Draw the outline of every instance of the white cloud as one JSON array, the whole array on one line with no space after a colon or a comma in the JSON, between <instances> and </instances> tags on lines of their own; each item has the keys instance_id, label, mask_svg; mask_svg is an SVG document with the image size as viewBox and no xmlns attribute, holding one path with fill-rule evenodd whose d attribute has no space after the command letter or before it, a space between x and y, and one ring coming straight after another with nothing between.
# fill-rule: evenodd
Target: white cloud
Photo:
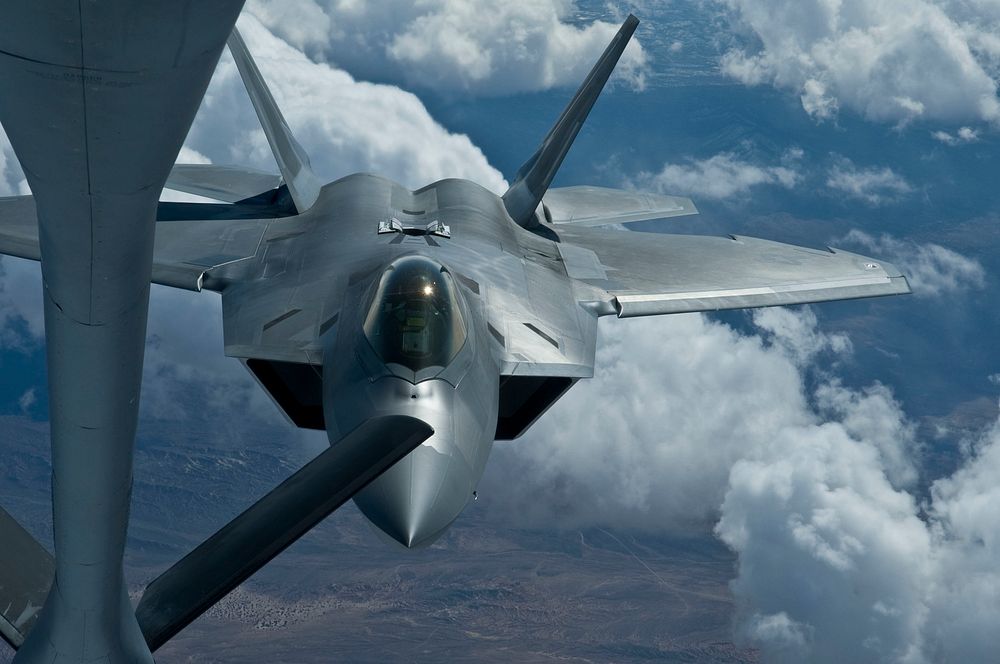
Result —
<instances>
[{"instance_id":1,"label":"white cloud","mask_svg":"<svg viewBox=\"0 0 1000 664\"><path fill-rule=\"evenodd\" d=\"M882 469L887 459L906 467L903 445L889 434L907 429L901 410L882 387L855 394L832 384L819 398L828 421L810 407L803 383L802 367L822 352L846 353L849 345L841 338L822 335L810 310L777 310L754 316L771 340L771 344L696 315L603 323L596 378L578 385L525 438L495 453L518 481L510 510L521 519L574 527L611 524L653 530L704 529L722 513L718 534L740 554L741 576L734 589L739 605L747 608L739 617L740 634L768 653L767 661L847 661L879 660L876 655L892 653L920 631L921 614L893 616L872 607L880 600L884 607L908 606L921 581L910 577L928 539L911 496L893 488ZM858 584L881 578L861 593L839 592L858 573ZM883 567L897 567L911 537L917 537L916 549L893 574L884 574ZM857 645L872 635L892 641L880 647ZM904 541L903 552L893 547L896 537Z\"/></svg>"},{"instance_id":2,"label":"white cloud","mask_svg":"<svg viewBox=\"0 0 1000 664\"><path fill-rule=\"evenodd\" d=\"M270 29L314 58L329 61L359 77L398 82L417 87L491 95L538 90L580 83L619 27L618 22L597 20L580 25L569 23L576 7L568 0L516 0L500 3L478 0L360 2L353 0L251 0L246 7ZM620 60L615 76L636 88L643 87L647 58L638 40L634 38Z\"/></svg>"},{"instance_id":3,"label":"white cloud","mask_svg":"<svg viewBox=\"0 0 1000 664\"><path fill-rule=\"evenodd\" d=\"M896 201L913 190L912 186L901 176L888 167L874 167L860 168L854 165L849 159L843 158L831 167L827 177L826 186L834 190L845 193L850 197L860 199L872 205L880 205Z\"/></svg>"},{"instance_id":4,"label":"white cloud","mask_svg":"<svg viewBox=\"0 0 1000 664\"><path fill-rule=\"evenodd\" d=\"M723 199L746 194L754 187L766 185L775 185L791 189L802 179L795 162L801 155L801 151L790 151L781 165L764 166L741 160L733 153L721 153L704 160L691 159L679 164L668 163L657 173L639 173L634 183L637 188L665 193L706 198Z\"/></svg>"},{"instance_id":5,"label":"white cloud","mask_svg":"<svg viewBox=\"0 0 1000 664\"><path fill-rule=\"evenodd\" d=\"M769 460L740 461L734 466L717 533L739 553L740 569L732 590L743 603L743 634L762 649L766 661L855 662L990 662L995 651L995 626L1000 620L1000 516L1000 421L973 446L973 454L955 474L934 482L923 520L913 496L891 486L881 471L885 459L875 458L875 446L863 438L836 439L841 433L831 428L827 447L810 438L796 438ZM779 616L770 629L757 628L761 616Z\"/></svg>"},{"instance_id":6,"label":"white cloud","mask_svg":"<svg viewBox=\"0 0 1000 664\"><path fill-rule=\"evenodd\" d=\"M933 243L921 244L912 241L895 238L886 234L876 237L858 230L851 230L841 242L854 243L863 246L867 250L896 264L907 278L915 296L938 296L960 292L971 289L982 289L985 285L986 271L978 261L962 255L954 251Z\"/></svg>"},{"instance_id":7,"label":"white cloud","mask_svg":"<svg viewBox=\"0 0 1000 664\"><path fill-rule=\"evenodd\" d=\"M317 173L330 180L355 172L376 172L412 188L446 177L466 177L500 193L507 187L500 173L489 165L481 151L464 135L452 134L436 123L416 96L392 86L358 82L342 71L310 61L305 55L269 32L251 15L245 15L238 22L248 44L294 133L309 153ZM227 51L222 58L187 141L187 146L215 163L246 165L274 171L276 167L232 60Z\"/></svg>"},{"instance_id":8,"label":"white cloud","mask_svg":"<svg viewBox=\"0 0 1000 664\"><path fill-rule=\"evenodd\" d=\"M738 460L768 448L776 431L814 426L818 418L810 409L797 362L807 355L805 348L846 353L849 347L839 338L828 338L815 329L815 318L808 310L784 313L804 320L800 323L764 318L771 342L756 336L746 336L697 314L624 321L602 319L595 379L580 382L522 439L509 448L497 447L500 463L511 464L511 473L522 480L511 510L531 522L612 525L652 530L706 527L715 518L725 492L730 468Z\"/></svg>"},{"instance_id":9,"label":"white cloud","mask_svg":"<svg viewBox=\"0 0 1000 664\"><path fill-rule=\"evenodd\" d=\"M757 631L747 634L769 662L920 662L926 613L925 591L931 576L931 541L926 526L917 515L916 501L906 492L895 490L885 477L875 445L850 437L845 427L833 422L808 428L777 431L773 443L760 457L741 460L734 465L716 533L739 554L739 573L731 588L754 624L754 616L784 613L804 638L790 643L785 635Z\"/></svg>"},{"instance_id":10,"label":"white cloud","mask_svg":"<svg viewBox=\"0 0 1000 664\"><path fill-rule=\"evenodd\" d=\"M752 641L770 643L775 645L777 650L789 655L795 654L796 661L800 661L807 651L808 646L812 639L813 630L810 626L802 624L790 619L784 611L775 614L765 615L756 613L746 621L743 627L745 637Z\"/></svg>"},{"instance_id":11,"label":"white cloud","mask_svg":"<svg viewBox=\"0 0 1000 664\"><path fill-rule=\"evenodd\" d=\"M960 127L954 135L942 130L932 132L932 137L941 142L951 146L978 142L979 138L979 132L969 127Z\"/></svg>"},{"instance_id":12,"label":"white cloud","mask_svg":"<svg viewBox=\"0 0 1000 664\"><path fill-rule=\"evenodd\" d=\"M827 120L836 117L839 111L839 101L828 94L826 86L818 80L810 78L804 82L800 99L803 109L810 115L820 120Z\"/></svg>"},{"instance_id":13,"label":"white cloud","mask_svg":"<svg viewBox=\"0 0 1000 664\"><path fill-rule=\"evenodd\" d=\"M937 577L931 589L933 598L928 624L933 637L931 661L987 661L993 658L996 643L995 630L1000 621L1000 567L996 564L1000 556L1000 498L1000 421L979 440L975 456L953 476L937 481L932 488L933 501L931 511L934 540L937 548Z\"/></svg>"},{"instance_id":14,"label":"white cloud","mask_svg":"<svg viewBox=\"0 0 1000 664\"><path fill-rule=\"evenodd\" d=\"M882 384L876 383L859 390L847 389L835 379L818 387L816 393L817 408L826 418L841 423L847 434L856 440L866 442L874 447L879 454L879 464L894 488L913 488L918 478L917 460L919 449L915 425L907 420L901 406L894 398L889 388Z\"/></svg>"},{"instance_id":15,"label":"white cloud","mask_svg":"<svg viewBox=\"0 0 1000 664\"><path fill-rule=\"evenodd\" d=\"M737 608L736 636L761 651L762 662L884 662L989 661L994 651L994 627L1000 617L1000 516L1000 423L974 448L975 454L956 475L934 483L931 502L922 507L911 491L915 484L916 429L888 388L877 383L861 389L848 388L834 378L822 380L809 399L803 372L824 375L822 358L842 358L849 345L821 332L809 309L754 316L768 338L744 335L699 315L603 322L595 379L580 383L521 440L496 447L492 480L506 488L500 499L518 523L574 528L609 525L658 531L705 530L715 521L715 533L738 554L738 574L732 585Z\"/></svg>"},{"instance_id":16,"label":"white cloud","mask_svg":"<svg viewBox=\"0 0 1000 664\"><path fill-rule=\"evenodd\" d=\"M181 147L181 149L176 160L177 163L188 164L210 164L211 160L206 156L186 145Z\"/></svg>"},{"instance_id":17,"label":"white cloud","mask_svg":"<svg viewBox=\"0 0 1000 664\"><path fill-rule=\"evenodd\" d=\"M849 337L843 334L827 334L820 331L817 326L818 321L812 309L808 306L794 309L779 307L760 308L752 311L754 325L774 343L782 346L801 366L810 361L818 354L828 350L838 354L850 353L852 347Z\"/></svg>"},{"instance_id":18,"label":"white cloud","mask_svg":"<svg viewBox=\"0 0 1000 664\"><path fill-rule=\"evenodd\" d=\"M722 62L724 72L748 85L769 84L800 94L803 108L818 120L834 118L840 108L848 108L872 120L904 124L915 119L950 122L1000 122L1000 102L997 97L998 59L1000 48L996 3L985 0L716 0L730 10L737 23L755 36L760 49L733 50L725 55Z\"/></svg>"}]
</instances>

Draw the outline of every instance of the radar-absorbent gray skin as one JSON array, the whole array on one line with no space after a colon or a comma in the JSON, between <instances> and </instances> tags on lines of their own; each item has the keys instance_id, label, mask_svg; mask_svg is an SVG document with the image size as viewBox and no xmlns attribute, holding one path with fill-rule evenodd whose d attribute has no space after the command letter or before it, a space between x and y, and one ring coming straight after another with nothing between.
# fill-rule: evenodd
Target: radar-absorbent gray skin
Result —
<instances>
[{"instance_id":1,"label":"radar-absorbent gray skin","mask_svg":"<svg viewBox=\"0 0 1000 664\"><path fill-rule=\"evenodd\" d=\"M598 316L628 317L869 297L909 292L906 280L892 265L848 252L802 248L753 238L640 233L623 230L625 223L697 213L689 199L589 186L550 188L550 183L639 22L630 15L540 146L502 197L468 180L444 179L413 191L375 174L353 174L326 185L313 173L306 150L294 138L240 36L234 31L228 43L276 159L281 175L217 165L160 165L168 188L211 197L225 204L159 203L150 279L171 287L222 294L225 353L242 361L294 426L327 431L332 448L348 461L319 459L210 539L154 584L138 610L146 642L157 646L350 495L379 530L406 547L426 546L443 533L472 498L494 441L517 438L578 380L593 376ZM52 287L73 288L57 263L75 264L72 250L52 237L54 203L45 196L47 181L29 176L35 196L0 199L0 252L42 261L47 287L47 322L64 315L81 321L79 294L50 291ZM135 409L119 437L120 445L94 470L107 476L116 504L102 503L91 516L114 531L108 573L119 580ZM139 264L129 272L131 293L143 292L130 321L128 377L136 392L145 294L134 275L150 276ZM17 618L31 605L31 593L20 589L18 603L0 615L0 634L22 636L31 627ZM337 501L322 497L330 467L354 462L367 487L337 479ZM72 352L76 343L108 343L66 330L58 340L58 352ZM56 493L57 577L62 584L64 523ZM11 136L28 171L33 137L15 129ZM80 413L90 401L64 392L52 405ZM230 563L220 551L230 551L239 536L237 549L269 547ZM26 534L0 519L0 527L34 552ZM117 277L110 264L87 257L109 280ZM289 514L290 527L274 527L274 514ZM0 85L31 85L28 81L7 76ZM53 617L46 606L41 616L51 634ZM103 605L101 616L129 616ZM70 389L57 373L53 388ZM125 260L119 251L110 251L107 261ZM156 193L164 179L148 179ZM54 441L61 416L53 413ZM96 362L109 361L106 347ZM114 208L112 221L127 212Z\"/></svg>"}]
</instances>

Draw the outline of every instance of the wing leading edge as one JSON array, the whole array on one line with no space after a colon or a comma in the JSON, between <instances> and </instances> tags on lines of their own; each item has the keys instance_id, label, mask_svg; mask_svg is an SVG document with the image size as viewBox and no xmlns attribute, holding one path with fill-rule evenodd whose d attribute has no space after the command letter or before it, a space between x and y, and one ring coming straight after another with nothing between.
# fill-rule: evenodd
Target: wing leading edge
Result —
<instances>
[{"instance_id":1,"label":"wing leading edge","mask_svg":"<svg viewBox=\"0 0 1000 664\"><path fill-rule=\"evenodd\" d=\"M833 249L818 250L748 237L730 236L718 237L611 231L589 228L563 228L557 228L561 241L560 248L569 276L605 292L600 299L607 307L602 313L614 313L622 318L675 313L796 304L909 293L910 289L905 278L894 265L856 254Z\"/></svg>"}]
</instances>

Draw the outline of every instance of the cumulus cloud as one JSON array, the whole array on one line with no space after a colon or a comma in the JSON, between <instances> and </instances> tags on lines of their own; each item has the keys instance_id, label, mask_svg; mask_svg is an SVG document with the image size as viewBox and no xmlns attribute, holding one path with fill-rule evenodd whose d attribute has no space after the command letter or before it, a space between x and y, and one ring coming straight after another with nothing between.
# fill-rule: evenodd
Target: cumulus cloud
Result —
<instances>
[{"instance_id":1,"label":"cumulus cloud","mask_svg":"<svg viewBox=\"0 0 1000 664\"><path fill-rule=\"evenodd\" d=\"M739 573L731 588L738 599L743 600L741 622L752 628L745 635L764 651L766 662L920 662L926 616L925 591L930 574L931 544L927 528L918 516L916 502L910 494L894 489L886 478L875 445L852 438L843 425L829 423L807 429L788 429L778 432L771 446L760 457L741 460L734 465L716 534L739 554ZM788 639L782 631L771 633L752 629L755 624L784 614L801 639Z\"/></svg>"},{"instance_id":2,"label":"cumulus cloud","mask_svg":"<svg viewBox=\"0 0 1000 664\"><path fill-rule=\"evenodd\" d=\"M1000 552L1000 519L995 508L1000 495L1000 422L981 438L958 473L933 483L929 503L916 499L917 430L889 389L880 383L851 389L829 375L809 394L804 374L831 360L844 360L850 343L822 333L812 312L802 309L754 315L760 334L745 334L700 315L603 323L595 379L580 383L521 440L497 448L493 462L505 469L492 480L519 489L502 493L511 517L522 524L545 523L570 528L610 525L660 531L710 529L738 554L738 569L732 587L737 607L736 636L771 662L886 662L989 661L994 651L993 627L1000 618L1000 572L994 564Z\"/></svg>"},{"instance_id":3,"label":"cumulus cloud","mask_svg":"<svg viewBox=\"0 0 1000 664\"><path fill-rule=\"evenodd\" d=\"M947 145L952 146L978 142L979 138L979 132L969 127L961 127L953 134L940 130L932 132L932 137L937 140Z\"/></svg>"},{"instance_id":4,"label":"cumulus cloud","mask_svg":"<svg viewBox=\"0 0 1000 664\"><path fill-rule=\"evenodd\" d=\"M888 167L857 167L849 159L841 158L828 171L826 186L836 191L844 193L850 197L862 200L872 205L880 205L894 202L913 191L912 186L901 176Z\"/></svg>"},{"instance_id":5,"label":"cumulus cloud","mask_svg":"<svg viewBox=\"0 0 1000 664\"><path fill-rule=\"evenodd\" d=\"M757 328L774 343L779 344L794 358L799 365L803 365L823 351L831 351L837 354L849 353L852 347L849 337L844 334L828 334L819 330L817 317L809 306L796 309L774 307L755 309L752 313L753 321Z\"/></svg>"},{"instance_id":6,"label":"cumulus cloud","mask_svg":"<svg viewBox=\"0 0 1000 664\"><path fill-rule=\"evenodd\" d=\"M802 156L800 151L790 151L781 165L761 165L742 160L733 153L724 152L703 160L688 159L685 163L668 163L657 173L640 173L635 179L635 186L642 189L680 195L698 196L703 198L724 199L739 195L746 195L752 188L765 185L775 185L790 189L796 186L802 177L797 168L797 156Z\"/></svg>"},{"instance_id":7,"label":"cumulus cloud","mask_svg":"<svg viewBox=\"0 0 1000 664\"><path fill-rule=\"evenodd\" d=\"M912 450L914 429L889 391L878 384L856 391L829 380L810 396L803 377L809 365L828 353L839 359L849 351L849 343L838 335L823 335L810 309L755 314L754 319L766 337L743 334L698 314L643 321L613 321L605 327L594 381L580 384L525 437L500 454L519 480L513 512L523 519L540 519L570 527L608 524L654 530L711 529L739 555L739 573L732 586L738 607L737 636L764 652L764 661L861 662L920 661L926 621L925 583L931 578L931 536L918 515L917 501L902 488L913 483Z\"/></svg>"},{"instance_id":8,"label":"cumulus cloud","mask_svg":"<svg viewBox=\"0 0 1000 664\"><path fill-rule=\"evenodd\" d=\"M878 382L858 390L846 389L838 380L834 379L817 388L815 396L818 410L827 419L839 422L847 434L858 441L864 441L872 445L879 454L880 465L894 488L913 488L918 478L916 460L920 446L916 436L916 426L906 418L900 403L896 401L888 387Z\"/></svg>"},{"instance_id":9,"label":"cumulus cloud","mask_svg":"<svg viewBox=\"0 0 1000 664\"><path fill-rule=\"evenodd\" d=\"M717 533L740 554L740 571L733 590L743 601L743 635L763 649L768 661L855 662L989 662L995 650L994 629L1000 617L1000 571L995 563L1000 552L1000 520L996 509L1000 496L1000 425L998 421L974 443L970 457L958 471L933 483L923 519L911 495L893 488L879 474L879 461L871 457L872 447L861 440L843 441L827 450L811 448L809 463L796 463L793 456L804 451L800 441L770 463L742 461L735 465Z\"/></svg>"},{"instance_id":10,"label":"cumulus cloud","mask_svg":"<svg viewBox=\"0 0 1000 664\"><path fill-rule=\"evenodd\" d=\"M929 659L933 661L987 661L995 646L995 627L1000 621L1000 573L996 562L1000 556L1000 475L1000 421L977 442L975 455L953 476L936 481L932 488L932 532L937 550L936 560L938 575L933 586L928 625L934 639Z\"/></svg>"},{"instance_id":11,"label":"cumulus cloud","mask_svg":"<svg viewBox=\"0 0 1000 664\"><path fill-rule=\"evenodd\" d=\"M884 234L877 237L859 230L852 230L843 238L842 242L857 244L876 255L884 257L898 266L907 278L915 296L938 296L956 293L972 289L982 289L985 285L986 273L979 261L962 255L952 250L933 243L920 244L907 239L900 239Z\"/></svg>"},{"instance_id":12,"label":"cumulus cloud","mask_svg":"<svg viewBox=\"0 0 1000 664\"><path fill-rule=\"evenodd\" d=\"M1000 101L997 97L998 61L1000 42L996 37L998 24L995 2L956 0L841 0L716 0L729 9L737 24L754 36L757 47L731 50L722 59L723 71L748 85L769 84L798 93L804 109L817 120L833 119L841 108L848 108L872 120L904 124L915 119L952 123L1000 121Z\"/></svg>"},{"instance_id":13,"label":"cumulus cloud","mask_svg":"<svg viewBox=\"0 0 1000 664\"><path fill-rule=\"evenodd\" d=\"M813 438L798 438L772 459L738 461L734 469L716 533L739 553L739 574L732 587L741 604L741 635L761 648L769 662L971 662L990 661L995 647L994 628L1000 618L1000 571L995 564L1000 551L1000 523L996 509L1000 494L1000 421L977 441L968 460L955 474L933 482L930 501L920 509L911 495L892 486L881 470L885 461L874 456L876 446L864 438L828 438L826 447ZM849 426L842 432L830 428L827 433L839 437Z\"/></svg>"},{"instance_id":14,"label":"cumulus cloud","mask_svg":"<svg viewBox=\"0 0 1000 664\"><path fill-rule=\"evenodd\" d=\"M640 320L602 320L595 379L578 383L526 436L509 447L497 446L500 463L511 464L511 475L521 478L512 511L532 522L626 526L649 530L705 528L716 518L725 493L730 469L736 461L769 446L776 431L811 427L818 419L809 406L797 360L807 348L847 353L844 343L827 338L810 323L811 312L787 313L806 319L800 324L760 318L769 326L769 338L741 335L732 328L695 314Z\"/></svg>"},{"instance_id":15,"label":"cumulus cloud","mask_svg":"<svg viewBox=\"0 0 1000 664\"><path fill-rule=\"evenodd\" d=\"M246 7L269 28L316 59L326 60L362 78L391 81L428 89L498 95L579 84L618 29L619 22L596 20L581 24L569 22L575 11L575 4L567 0L517 0L501 3L478 0L360 2L348 0L251 0ZM636 88L643 88L647 57L637 39L631 40L614 75Z\"/></svg>"},{"instance_id":16,"label":"cumulus cloud","mask_svg":"<svg viewBox=\"0 0 1000 664\"><path fill-rule=\"evenodd\" d=\"M359 82L345 72L313 61L262 26L252 15L243 14L238 25L292 129L309 154L317 173L330 180L355 172L377 172L414 189L444 177L467 177L498 193L506 190L504 179L465 135L452 134L436 122L416 96L393 86ZM228 51L222 58L188 138L187 146L214 163L246 165L275 171L274 161Z\"/></svg>"}]
</instances>

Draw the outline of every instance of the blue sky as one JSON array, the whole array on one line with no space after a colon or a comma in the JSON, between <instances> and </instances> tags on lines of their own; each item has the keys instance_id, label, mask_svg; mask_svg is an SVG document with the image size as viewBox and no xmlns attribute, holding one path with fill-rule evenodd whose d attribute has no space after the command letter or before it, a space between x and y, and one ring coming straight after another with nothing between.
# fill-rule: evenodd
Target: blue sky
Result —
<instances>
[{"instance_id":1,"label":"blue sky","mask_svg":"<svg viewBox=\"0 0 1000 664\"><path fill-rule=\"evenodd\" d=\"M646 188L693 198L702 213L698 218L637 225L643 231L746 234L815 246L833 245L894 261L911 278L913 296L802 308L603 322L596 377L578 385L521 442L496 448L484 481L483 519L537 529L598 527L719 539L735 553L733 638L770 661L877 662L987 661L1000 611L1000 453L997 276L1000 264L999 40L1000 10L988 0L721 0L641 2L634 6L594 3L451 0L437 4L253 0L240 24L291 123L322 174L332 179L359 170L379 172L415 187L441 177L470 177L498 191L533 149L628 10L643 20L619 77L595 108L555 182ZM239 366L222 358L218 300L154 289L143 413L152 421L182 419L193 395L228 424L211 433L239 437L240 427L283 427L273 408ZM0 408L44 420L46 406L37 267L3 259ZM225 55L180 159L274 167L230 59ZM24 191L19 171L5 142L0 163L0 190ZM313 450L319 439L303 435L296 443Z\"/></svg>"}]
</instances>

